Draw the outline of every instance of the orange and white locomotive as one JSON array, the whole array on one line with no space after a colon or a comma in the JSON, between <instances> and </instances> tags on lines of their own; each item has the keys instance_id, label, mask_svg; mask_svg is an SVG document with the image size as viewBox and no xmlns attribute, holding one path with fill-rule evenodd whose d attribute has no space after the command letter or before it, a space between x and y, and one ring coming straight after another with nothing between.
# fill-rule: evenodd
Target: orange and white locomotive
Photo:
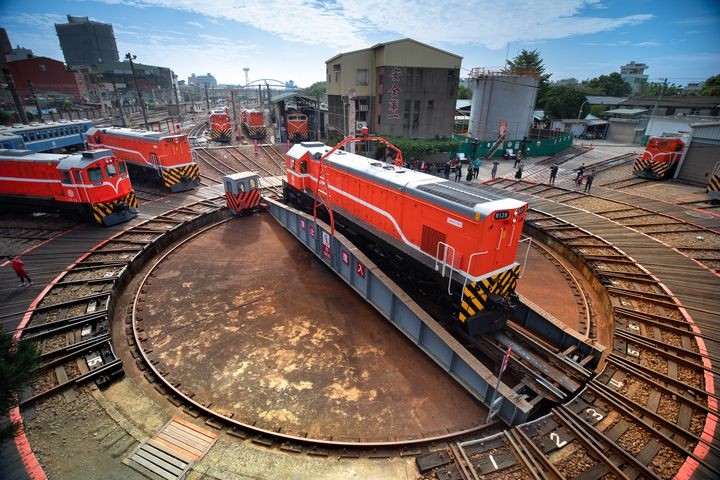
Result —
<instances>
[{"instance_id":1,"label":"orange and white locomotive","mask_svg":"<svg viewBox=\"0 0 720 480\"><path fill-rule=\"evenodd\" d=\"M306 115L300 112L294 111L289 111L286 115L286 125L287 137L290 142L300 142L308 139L308 119Z\"/></svg>"},{"instance_id":2,"label":"orange and white locomotive","mask_svg":"<svg viewBox=\"0 0 720 480\"><path fill-rule=\"evenodd\" d=\"M16 204L24 208L39 207L78 212L85 218L89 218L102 225L109 226L129 220L137 216L137 201L126 168L125 162L113 155L112 151L105 149L72 154L53 154L37 153L27 150L0 150L0 199L5 202Z\"/></svg>"},{"instance_id":3,"label":"orange and white locomotive","mask_svg":"<svg viewBox=\"0 0 720 480\"><path fill-rule=\"evenodd\" d=\"M175 192L196 188L200 184L199 169L192 157L192 150L186 134L180 134L113 127L105 128L91 128L85 134L88 147L92 149L103 148L110 148L115 155L124 160L132 167L138 167L154 173L162 180L163 186Z\"/></svg>"},{"instance_id":4,"label":"orange and white locomotive","mask_svg":"<svg viewBox=\"0 0 720 480\"><path fill-rule=\"evenodd\" d=\"M450 181L400 166L392 165L350 153L315 142L304 142L293 146L286 154L287 177L284 188L286 200L299 205L313 203L316 209L320 201L330 213L339 214L341 222L348 221L350 225L344 232L364 232L356 240L367 246L371 243L380 256L391 259L400 256L408 259L406 267L394 271L411 272L419 278L405 282L412 285L423 284L434 291L433 295L448 301L452 316L461 322L470 334L499 329L505 324L515 299L514 292L521 269L516 256L528 204L518 200L492 195L474 185ZM352 140L383 140L366 137ZM428 287L428 278L434 283Z\"/></svg>"},{"instance_id":5,"label":"orange and white locomotive","mask_svg":"<svg viewBox=\"0 0 720 480\"><path fill-rule=\"evenodd\" d=\"M641 157L634 162L633 169L634 176L652 179L660 179L671 178L674 174L680 159L687 143L686 139L677 135L664 135L657 137L650 137L647 142L646 148Z\"/></svg>"},{"instance_id":6,"label":"orange and white locomotive","mask_svg":"<svg viewBox=\"0 0 720 480\"><path fill-rule=\"evenodd\" d=\"M266 137L267 131L264 121L264 115L262 110L250 109L243 109L241 112L241 123L245 134L251 139L261 139Z\"/></svg>"},{"instance_id":7,"label":"orange and white locomotive","mask_svg":"<svg viewBox=\"0 0 720 480\"><path fill-rule=\"evenodd\" d=\"M223 109L211 111L209 119L210 124L211 140L225 143L230 142L232 135L232 131L231 120L228 112L228 108L224 107Z\"/></svg>"}]
</instances>

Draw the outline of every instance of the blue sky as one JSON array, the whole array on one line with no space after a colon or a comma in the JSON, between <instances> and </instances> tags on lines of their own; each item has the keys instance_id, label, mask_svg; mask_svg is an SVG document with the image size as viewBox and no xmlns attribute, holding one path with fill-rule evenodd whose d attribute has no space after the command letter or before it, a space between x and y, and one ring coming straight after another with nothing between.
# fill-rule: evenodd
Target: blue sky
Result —
<instances>
[{"instance_id":1,"label":"blue sky","mask_svg":"<svg viewBox=\"0 0 720 480\"><path fill-rule=\"evenodd\" d=\"M220 83L245 84L244 66L249 68L250 81L268 77L305 86L325 79L325 61L338 53L372 46L376 43L410 37L463 57L461 77L474 67L498 69L522 49L539 50L552 81L572 77L582 80L617 71L631 60L648 64L650 81L665 79L683 85L720 73L720 0L501 0L288 0L52 0L0 0L0 26L7 30L12 44L32 49L35 55L64 60L53 24L66 22L66 15L82 16L113 25L120 56L131 51L140 63L170 67L183 80L191 74L212 73Z\"/></svg>"}]
</instances>

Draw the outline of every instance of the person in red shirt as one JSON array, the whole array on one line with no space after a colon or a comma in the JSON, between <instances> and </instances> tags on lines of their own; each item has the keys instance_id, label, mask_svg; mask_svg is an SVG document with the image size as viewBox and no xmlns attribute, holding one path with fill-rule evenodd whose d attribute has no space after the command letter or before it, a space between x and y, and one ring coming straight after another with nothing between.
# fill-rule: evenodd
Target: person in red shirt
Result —
<instances>
[{"instance_id":1,"label":"person in red shirt","mask_svg":"<svg viewBox=\"0 0 720 480\"><path fill-rule=\"evenodd\" d=\"M24 268L24 262L17 257L7 257L11 262L12 267L21 281L21 286L30 286L32 285L32 281ZM28 283L27 285L24 283L27 278Z\"/></svg>"}]
</instances>

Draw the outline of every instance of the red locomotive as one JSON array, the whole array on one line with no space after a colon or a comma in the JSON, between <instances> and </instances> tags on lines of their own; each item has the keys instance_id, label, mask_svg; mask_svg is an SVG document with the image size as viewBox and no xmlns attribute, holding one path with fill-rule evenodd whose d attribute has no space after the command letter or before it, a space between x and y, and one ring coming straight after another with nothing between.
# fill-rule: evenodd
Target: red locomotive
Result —
<instances>
[{"instance_id":1,"label":"red locomotive","mask_svg":"<svg viewBox=\"0 0 720 480\"><path fill-rule=\"evenodd\" d=\"M451 313L472 335L501 328L506 322L515 297L514 292L520 271L520 264L515 260L527 207L525 202L489 194L474 185L449 181L437 177L339 150L348 141L379 140L399 152L396 148L379 138L364 137L345 140L332 149L323 143L307 142L294 145L286 154L287 179L284 183L285 199L305 209L324 205L334 229L333 212L337 214L343 232L380 264L386 260L402 286L412 286L409 292L427 310L440 316ZM414 292L421 284L423 292Z\"/></svg>"},{"instance_id":2,"label":"red locomotive","mask_svg":"<svg viewBox=\"0 0 720 480\"><path fill-rule=\"evenodd\" d=\"M4 201L17 204L23 207L34 206L79 212L83 217L92 219L97 223L108 226L129 220L137 216L137 201L126 168L125 162L112 155L112 151L105 149L84 152L70 155L35 153L27 150L0 150L0 198Z\"/></svg>"},{"instance_id":3,"label":"red locomotive","mask_svg":"<svg viewBox=\"0 0 720 480\"><path fill-rule=\"evenodd\" d=\"M199 186L200 182L198 165L193 161L191 147L188 140L187 135L112 127L105 128L91 128L85 134L88 147L92 149L101 148L110 148L116 156L127 162L130 167L153 172L157 178L161 179L164 186L175 192L188 190Z\"/></svg>"},{"instance_id":4,"label":"red locomotive","mask_svg":"<svg viewBox=\"0 0 720 480\"><path fill-rule=\"evenodd\" d=\"M308 139L308 119L306 115L300 112L290 111L286 115L286 127L288 140L295 143L303 141Z\"/></svg>"},{"instance_id":5,"label":"red locomotive","mask_svg":"<svg viewBox=\"0 0 720 480\"><path fill-rule=\"evenodd\" d=\"M229 116L227 107L223 107L223 109L211 111L209 120L210 122L211 140L219 142L230 142L232 135L232 129L230 116Z\"/></svg>"},{"instance_id":6,"label":"red locomotive","mask_svg":"<svg viewBox=\"0 0 720 480\"><path fill-rule=\"evenodd\" d=\"M663 136L657 137L650 137L647 142L645 150L642 156L636 160L633 166L633 173L635 176L652 179L660 179L671 178L674 174L687 142L683 138L676 136Z\"/></svg>"},{"instance_id":7,"label":"red locomotive","mask_svg":"<svg viewBox=\"0 0 720 480\"><path fill-rule=\"evenodd\" d=\"M267 131L264 121L264 116L262 110L250 109L243 109L241 112L241 122L244 133L251 139L262 139L266 137Z\"/></svg>"}]
</instances>

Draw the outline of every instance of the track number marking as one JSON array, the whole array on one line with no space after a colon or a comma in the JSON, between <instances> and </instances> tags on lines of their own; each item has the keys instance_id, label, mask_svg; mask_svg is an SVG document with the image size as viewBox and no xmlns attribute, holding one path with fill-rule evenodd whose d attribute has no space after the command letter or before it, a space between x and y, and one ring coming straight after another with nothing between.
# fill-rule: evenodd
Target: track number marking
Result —
<instances>
[{"instance_id":1,"label":"track number marking","mask_svg":"<svg viewBox=\"0 0 720 480\"><path fill-rule=\"evenodd\" d=\"M561 441L560 437L556 432L552 432L549 437L550 437L551 441L554 441L557 448L561 448L567 444L567 441Z\"/></svg>"},{"instance_id":2,"label":"track number marking","mask_svg":"<svg viewBox=\"0 0 720 480\"><path fill-rule=\"evenodd\" d=\"M603 419L604 417L603 415L599 413L593 408L589 408L587 409L586 410L586 414L587 413L592 417L596 419L596 421L599 421Z\"/></svg>"}]
</instances>

